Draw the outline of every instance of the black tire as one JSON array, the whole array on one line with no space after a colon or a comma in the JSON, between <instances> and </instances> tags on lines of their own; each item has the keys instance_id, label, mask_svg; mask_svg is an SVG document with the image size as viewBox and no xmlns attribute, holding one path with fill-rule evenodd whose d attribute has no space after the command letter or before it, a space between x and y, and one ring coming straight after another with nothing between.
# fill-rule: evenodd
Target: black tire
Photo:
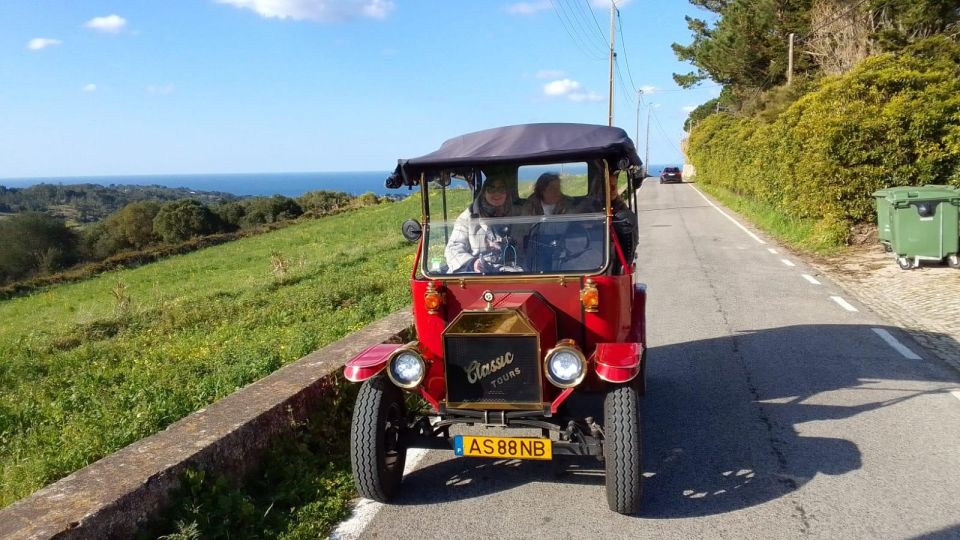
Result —
<instances>
[{"instance_id":1,"label":"black tire","mask_svg":"<svg viewBox=\"0 0 960 540\"><path fill-rule=\"evenodd\" d=\"M621 514L635 514L640 511L642 492L642 445L638 391L632 386L620 386L607 392L604 402L604 452L607 502L610 509Z\"/></svg>"},{"instance_id":2,"label":"black tire","mask_svg":"<svg viewBox=\"0 0 960 540\"><path fill-rule=\"evenodd\" d=\"M898 257L897 262L898 266L903 270L910 270L913 266L913 261L906 257Z\"/></svg>"},{"instance_id":3,"label":"black tire","mask_svg":"<svg viewBox=\"0 0 960 540\"><path fill-rule=\"evenodd\" d=\"M406 414L402 391L394 385L381 373L363 383L358 394L352 419L350 445L353 476L356 487L361 496L380 502L386 502L398 491L402 478L406 455L406 448L402 443L403 432L406 426Z\"/></svg>"},{"instance_id":4,"label":"black tire","mask_svg":"<svg viewBox=\"0 0 960 540\"><path fill-rule=\"evenodd\" d=\"M960 269L960 254L954 254L947 257L947 262L950 267Z\"/></svg>"}]
</instances>

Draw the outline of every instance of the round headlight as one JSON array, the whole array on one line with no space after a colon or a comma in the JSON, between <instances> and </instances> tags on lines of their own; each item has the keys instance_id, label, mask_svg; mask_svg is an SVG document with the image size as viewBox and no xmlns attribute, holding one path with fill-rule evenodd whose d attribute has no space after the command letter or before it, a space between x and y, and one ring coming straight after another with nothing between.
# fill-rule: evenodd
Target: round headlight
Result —
<instances>
[{"instance_id":1,"label":"round headlight","mask_svg":"<svg viewBox=\"0 0 960 540\"><path fill-rule=\"evenodd\" d=\"M581 352L577 349L570 347L565 347L556 349L547 355L546 362L546 371L549 381L556 386L563 388L571 387L580 383L585 375L586 369L586 362Z\"/></svg>"},{"instance_id":2,"label":"round headlight","mask_svg":"<svg viewBox=\"0 0 960 540\"><path fill-rule=\"evenodd\" d=\"M413 388L420 384L425 374L425 366L423 361L419 354L411 350L406 350L393 357L388 367L388 376L394 384L402 388Z\"/></svg>"}]
</instances>

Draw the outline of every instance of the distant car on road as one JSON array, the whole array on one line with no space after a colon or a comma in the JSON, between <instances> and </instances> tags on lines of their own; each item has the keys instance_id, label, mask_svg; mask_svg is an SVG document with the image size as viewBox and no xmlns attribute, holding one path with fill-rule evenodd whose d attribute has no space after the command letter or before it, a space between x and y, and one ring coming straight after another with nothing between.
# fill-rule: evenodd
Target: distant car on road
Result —
<instances>
[{"instance_id":1,"label":"distant car on road","mask_svg":"<svg viewBox=\"0 0 960 540\"><path fill-rule=\"evenodd\" d=\"M660 184L674 182L678 183L682 183L682 173L678 167L665 167L662 171L660 175Z\"/></svg>"}]
</instances>

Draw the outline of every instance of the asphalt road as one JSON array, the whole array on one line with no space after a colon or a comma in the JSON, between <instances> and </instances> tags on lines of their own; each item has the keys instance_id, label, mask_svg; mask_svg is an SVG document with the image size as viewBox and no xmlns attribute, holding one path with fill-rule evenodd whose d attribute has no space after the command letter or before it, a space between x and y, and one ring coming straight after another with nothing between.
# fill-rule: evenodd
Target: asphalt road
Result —
<instances>
[{"instance_id":1,"label":"asphalt road","mask_svg":"<svg viewBox=\"0 0 960 540\"><path fill-rule=\"evenodd\" d=\"M960 377L952 370L774 243L753 238L715 208L690 185L660 185L649 179L640 190L640 280L648 283L648 390L643 406L645 484L643 510L638 517L621 516L607 510L600 464L590 460L559 459L552 462L505 462L453 458L452 452L430 451L404 479L402 496L391 506L362 502L358 516L335 533L344 538L788 538L960 538L960 390ZM897 351L875 329L885 330L909 350Z\"/></svg>"}]
</instances>

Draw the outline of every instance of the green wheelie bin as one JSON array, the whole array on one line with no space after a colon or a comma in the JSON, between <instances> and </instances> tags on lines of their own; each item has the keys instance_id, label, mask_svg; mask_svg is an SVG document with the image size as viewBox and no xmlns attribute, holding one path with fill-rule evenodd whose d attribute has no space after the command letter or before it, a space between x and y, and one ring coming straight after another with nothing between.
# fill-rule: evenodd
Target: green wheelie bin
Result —
<instances>
[{"instance_id":1,"label":"green wheelie bin","mask_svg":"<svg viewBox=\"0 0 960 540\"><path fill-rule=\"evenodd\" d=\"M929 185L918 187L904 187L888 188L884 197L887 206L891 249L902 269L918 268L920 261L931 261L942 262L945 258L952 267L960 267L960 191L949 186ZM878 203L878 223L880 207Z\"/></svg>"},{"instance_id":2,"label":"green wheelie bin","mask_svg":"<svg viewBox=\"0 0 960 540\"><path fill-rule=\"evenodd\" d=\"M898 189L893 187L878 190L872 194L876 203L878 235L880 243L882 244L886 252L892 251L891 242L892 236L890 222L891 207L888 195L891 190Z\"/></svg>"}]
</instances>

